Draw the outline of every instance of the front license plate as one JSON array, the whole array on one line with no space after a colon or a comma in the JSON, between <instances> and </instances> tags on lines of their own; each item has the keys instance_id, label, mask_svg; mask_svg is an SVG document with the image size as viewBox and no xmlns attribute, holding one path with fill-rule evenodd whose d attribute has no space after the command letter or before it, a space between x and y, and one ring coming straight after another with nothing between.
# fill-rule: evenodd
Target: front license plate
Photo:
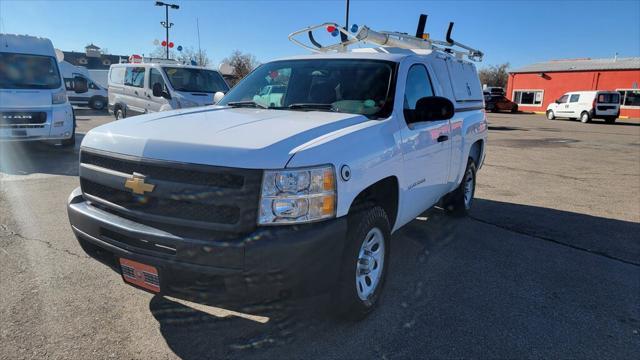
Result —
<instances>
[{"instance_id":1,"label":"front license plate","mask_svg":"<svg viewBox=\"0 0 640 360\"><path fill-rule=\"evenodd\" d=\"M121 267L121 271L124 281L135 285L156 293L160 292L160 285L158 272L155 267L137 262L129 259L120 258L119 260Z\"/></svg>"}]
</instances>

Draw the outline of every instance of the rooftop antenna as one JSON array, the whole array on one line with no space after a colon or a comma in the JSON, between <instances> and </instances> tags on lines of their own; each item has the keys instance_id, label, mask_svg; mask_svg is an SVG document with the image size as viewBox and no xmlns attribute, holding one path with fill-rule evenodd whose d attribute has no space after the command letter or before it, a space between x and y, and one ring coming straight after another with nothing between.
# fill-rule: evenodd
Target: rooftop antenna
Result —
<instances>
[{"instance_id":1,"label":"rooftop antenna","mask_svg":"<svg viewBox=\"0 0 640 360\"><path fill-rule=\"evenodd\" d=\"M349 29L349 20L350 4L350 0L346 0L346 8L345 21L345 25L344 29ZM346 42L348 39L348 38L344 33L340 32L341 40L342 42Z\"/></svg>"},{"instance_id":2,"label":"rooftop antenna","mask_svg":"<svg viewBox=\"0 0 640 360\"><path fill-rule=\"evenodd\" d=\"M196 21L197 27L198 45L198 50L199 60L198 62L199 66L202 66L203 62L203 60L201 48L200 34L199 29L199 20L197 16Z\"/></svg>"}]
</instances>

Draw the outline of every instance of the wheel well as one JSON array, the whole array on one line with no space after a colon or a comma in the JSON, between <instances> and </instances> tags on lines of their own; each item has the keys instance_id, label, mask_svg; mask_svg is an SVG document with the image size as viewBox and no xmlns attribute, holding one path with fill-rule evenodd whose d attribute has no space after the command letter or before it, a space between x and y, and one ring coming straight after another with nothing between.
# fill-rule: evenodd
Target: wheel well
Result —
<instances>
[{"instance_id":1,"label":"wheel well","mask_svg":"<svg viewBox=\"0 0 640 360\"><path fill-rule=\"evenodd\" d=\"M481 165L479 163L483 152L483 148L484 144L483 145L483 140L478 140L470 147L469 157L471 157L476 165L477 166Z\"/></svg>"},{"instance_id":2,"label":"wheel well","mask_svg":"<svg viewBox=\"0 0 640 360\"><path fill-rule=\"evenodd\" d=\"M371 185L359 193L352 203L349 212L351 212L359 209L359 205L370 203L373 203L382 207L389 218L390 227L393 228L397 217L398 207L398 191L399 187L397 178L394 175L383 179Z\"/></svg>"}]
</instances>

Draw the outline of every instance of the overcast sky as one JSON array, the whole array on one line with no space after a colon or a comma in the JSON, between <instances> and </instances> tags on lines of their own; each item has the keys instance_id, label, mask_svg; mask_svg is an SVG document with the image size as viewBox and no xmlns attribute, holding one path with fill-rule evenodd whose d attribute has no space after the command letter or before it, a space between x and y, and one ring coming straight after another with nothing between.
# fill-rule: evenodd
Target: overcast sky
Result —
<instances>
[{"instance_id":1,"label":"overcast sky","mask_svg":"<svg viewBox=\"0 0 640 360\"><path fill-rule=\"evenodd\" d=\"M419 13L429 13L427 29L433 38L443 38L449 21L455 21L454 39L485 51L485 65L509 62L515 67L552 59L613 57L616 52L621 56L640 56L640 1L363 1L351 0L350 22L367 25L374 29L414 33ZM262 62L276 58L306 52L287 41L287 35L291 32L309 25L330 21L344 22L345 1L174 1L181 6L179 10L170 10L170 21L175 24L171 31L171 39L178 45L197 48L196 17L200 25L201 44L215 64L235 49L252 53ZM147 54L154 49L153 40L164 38L164 31L159 22L164 19L164 8L154 6L155 1L26 1L0 0L0 32L26 34L50 38L56 47L66 51L71 50L82 51L86 44L93 43L117 55Z\"/></svg>"}]
</instances>

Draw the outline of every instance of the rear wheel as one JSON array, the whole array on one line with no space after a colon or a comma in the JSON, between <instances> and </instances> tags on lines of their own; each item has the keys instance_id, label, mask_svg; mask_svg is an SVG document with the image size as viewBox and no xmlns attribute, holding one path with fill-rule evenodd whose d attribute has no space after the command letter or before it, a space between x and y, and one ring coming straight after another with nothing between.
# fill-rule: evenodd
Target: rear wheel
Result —
<instances>
[{"instance_id":1,"label":"rear wheel","mask_svg":"<svg viewBox=\"0 0 640 360\"><path fill-rule=\"evenodd\" d=\"M616 117L605 117L604 119L606 123L611 124L615 123L616 119Z\"/></svg>"},{"instance_id":2,"label":"rear wheel","mask_svg":"<svg viewBox=\"0 0 640 360\"><path fill-rule=\"evenodd\" d=\"M450 214L454 216L462 216L466 215L472 206L475 193L476 179L476 166L472 158L468 158L468 162L464 176L458 188L445 196L442 202L443 208Z\"/></svg>"},{"instance_id":3,"label":"rear wheel","mask_svg":"<svg viewBox=\"0 0 640 360\"><path fill-rule=\"evenodd\" d=\"M583 123L587 123L591 121L591 116L588 111L583 111L580 116L580 121Z\"/></svg>"},{"instance_id":4,"label":"rear wheel","mask_svg":"<svg viewBox=\"0 0 640 360\"><path fill-rule=\"evenodd\" d=\"M511 113L517 113L518 111L518 107L517 105L513 105L512 110L511 108Z\"/></svg>"},{"instance_id":5,"label":"rear wheel","mask_svg":"<svg viewBox=\"0 0 640 360\"><path fill-rule=\"evenodd\" d=\"M386 213L379 205L363 210L349 216L349 226L346 245L344 250L339 281L334 292L334 298L337 315L354 320L359 320L363 318L374 309L380 297L386 277L389 259L389 241L391 236L389 221Z\"/></svg>"}]
</instances>

